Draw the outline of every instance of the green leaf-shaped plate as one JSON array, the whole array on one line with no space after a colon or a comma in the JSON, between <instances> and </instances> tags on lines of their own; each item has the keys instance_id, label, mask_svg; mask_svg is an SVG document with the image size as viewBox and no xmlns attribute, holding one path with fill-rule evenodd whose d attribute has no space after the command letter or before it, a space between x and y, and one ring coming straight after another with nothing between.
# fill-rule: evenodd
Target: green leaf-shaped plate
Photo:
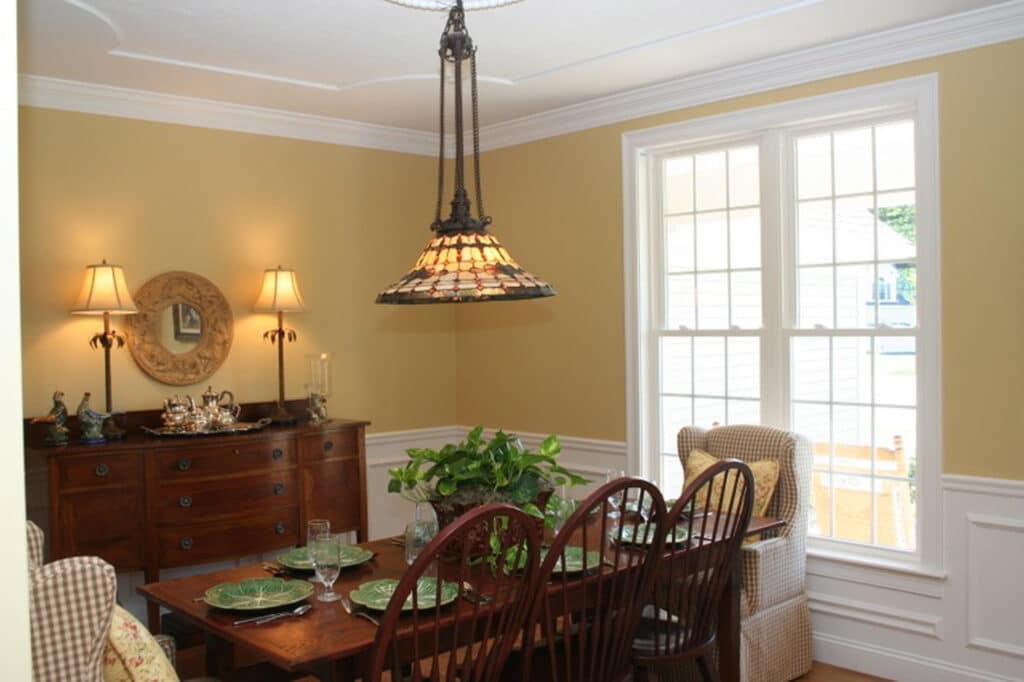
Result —
<instances>
[{"instance_id":1,"label":"green leaf-shaped plate","mask_svg":"<svg viewBox=\"0 0 1024 682\"><path fill-rule=\"evenodd\" d=\"M361 584L358 588L350 593L351 602L379 611L385 610L400 581L393 579L380 579ZM417 604L420 609L433 608L438 604L436 589L436 579L424 577L418 580L417 589ZM451 582L442 582L440 605L445 605L454 601L458 595L458 584ZM410 593L402 607L402 611L408 611L413 609L412 595Z\"/></svg>"},{"instance_id":2,"label":"green leaf-shaped plate","mask_svg":"<svg viewBox=\"0 0 1024 682\"><path fill-rule=\"evenodd\" d=\"M314 567L306 547L292 549L277 557L277 561L289 569L303 571L313 571ZM340 568L347 568L365 563L374 557L374 553L361 547L352 545L341 546L340 552L341 560Z\"/></svg>"},{"instance_id":3,"label":"green leaf-shaped plate","mask_svg":"<svg viewBox=\"0 0 1024 682\"><path fill-rule=\"evenodd\" d=\"M303 580L286 580L274 577L265 578L249 578L236 583L222 583L208 589L204 594L204 601L211 606L224 609L243 611L250 611L271 609L297 603L309 598L314 592L314 584Z\"/></svg>"},{"instance_id":4,"label":"green leaf-shaped plate","mask_svg":"<svg viewBox=\"0 0 1024 682\"><path fill-rule=\"evenodd\" d=\"M650 544L654 541L655 535L653 531L653 527L646 523L639 523L636 527L634 537L634 530L633 526L627 526L622 529L622 541L627 543L640 544ZM678 525L675 530L675 536L668 535L666 542L672 543L674 538L674 544L682 543L687 540L689 535L688 527L684 525Z\"/></svg>"},{"instance_id":5,"label":"green leaf-shaped plate","mask_svg":"<svg viewBox=\"0 0 1024 682\"><path fill-rule=\"evenodd\" d=\"M587 552L586 561L586 566L584 566L583 553L582 547L578 546L567 546L564 550L564 560L561 558L556 562L553 568L553 573L575 573L599 567L601 563L601 554L597 551L593 551Z\"/></svg>"}]
</instances>

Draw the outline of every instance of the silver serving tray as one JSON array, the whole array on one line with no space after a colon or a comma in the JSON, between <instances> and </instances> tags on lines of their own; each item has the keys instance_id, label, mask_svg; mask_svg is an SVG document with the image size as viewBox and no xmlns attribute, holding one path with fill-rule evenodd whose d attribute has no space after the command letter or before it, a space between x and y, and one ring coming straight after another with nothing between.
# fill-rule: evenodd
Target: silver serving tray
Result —
<instances>
[{"instance_id":1,"label":"silver serving tray","mask_svg":"<svg viewBox=\"0 0 1024 682\"><path fill-rule=\"evenodd\" d=\"M212 428L199 431L189 430L182 427L172 427L166 426L155 428L144 426L139 427L146 433L158 437L189 437L234 434L261 430L272 422L270 418L262 418L255 422L237 422L229 426Z\"/></svg>"}]
</instances>

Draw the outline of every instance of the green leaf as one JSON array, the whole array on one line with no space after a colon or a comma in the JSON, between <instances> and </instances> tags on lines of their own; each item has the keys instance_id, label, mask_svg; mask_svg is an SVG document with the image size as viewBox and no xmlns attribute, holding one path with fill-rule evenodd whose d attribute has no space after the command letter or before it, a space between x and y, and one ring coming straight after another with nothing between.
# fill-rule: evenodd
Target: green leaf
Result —
<instances>
[{"instance_id":1,"label":"green leaf","mask_svg":"<svg viewBox=\"0 0 1024 682\"><path fill-rule=\"evenodd\" d=\"M388 484L388 493L400 493L402 488L402 481L392 478Z\"/></svg>"},{"instance_id":2,"label":"green leaf","mask_svg":"<svg viewBox=\"0 0 1024 682\"><path fill-rule=\"evenodd\" d=\"M457 489L456 482L451 479L446 478L438 481L437 487L437 491L439 495L446 497L454 493Z\"/></svg>"},{"instance_id":3,"label":"green leaf","mask_svg":"<svg viewBox=\"0 0 1024 682\"><path fill-rule=\"evenodd\" d=\"M545 518L543 513L534 503L530 502L523 505L522 510L529 515L541 519Z\"/></svg>"},{"instance_id":4,"label":"green leaf","mask_svg":"<svg viewBox=\"0 0 1024 682\"><path fill-rule=\"evenodd\" d=\"M551 434L540 444L540 453L549 456L557 456L561 451L561 445L556 434Z\"/></svg>"}]
</instances>

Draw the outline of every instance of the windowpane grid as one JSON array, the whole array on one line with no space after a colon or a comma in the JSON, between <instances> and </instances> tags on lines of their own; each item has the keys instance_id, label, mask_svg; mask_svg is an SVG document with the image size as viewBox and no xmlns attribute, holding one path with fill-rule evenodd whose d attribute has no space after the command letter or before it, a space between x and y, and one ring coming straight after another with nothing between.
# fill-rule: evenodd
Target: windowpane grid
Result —
<instances>
[{"instance_id":1,"label":"windowpane grid","mask_svg":"<svg viewBox=\"0 0 1024 682\"><path fill-rule=\"evenodd\" d=\"M662 215L664 254L663 266L667 279L662 317L664 329L697 329L701 330L758 329L762 326L761 289L759 151L757 146L746 145L696 154L673 156L662 163Z\"/></svg>"},{"instance_id":2,"label":"windowpane grid","mask_svg":"<svg viewBox=\"0 0 1024 682\"><path fill-rule=\"evenodd\" d=\"M660 307L651 310L658 354L650 365L658 379L658 467L663 485L682 485L675 440L680 426L772 421L808 436L813 444L809 534L843 543L912 552L918 548L917 489L918 409L930 416L934 407L919 403L917 280L918 266L915 120L861 121L807 134L782 128L763 135L764 144L695 149L660 156L660 239L661 253L651 251L661 278ZM933 282L934 247L929 245L920 254ZM934 206L934 189L925 183L919 191L926 206ZM791 170L792 178L772 178L775 168ZM766 233L762 234L762 202L766 208ZM928 362L935 351L924 336Z\"/></svg>"},{"instance_id":3,"label":"windowpane grid","mask_svg":"<svg viewBox=\"0 0 1024 682\"><path fill-rule=\"evenodd\" d=\"M762 272L759 147L747 145L667 158L662 165L662 204L664 289L665 295L658 356L660 469L662 483L672 489L682 484L676 449L676 435L680 427L692 424L706 426L728 423L759 423L761 418L761 338L756 334L762 325ZM743 336L732 336L732 330L747 330ZM697 333L679 336L679 330Z\"/></svg>"},{"instance_id":4,"label":"windowpane grid","mask_svg":"<svg viewBox=\"0 0 1024 682\"><path fill-rule=\"evenodd\" d=\"M916 427L916 340L914 336L886 337L884 329L916 329L916 214L914 184L914 124L910 120L796 137L795 144L797 192L793 199L796 219L796 328L809 329L865 330L862 336L790 336L791 425L814 441L811 534L846 541L913 551L916 547L915 455Z\"/></svg>"}]
</instances>

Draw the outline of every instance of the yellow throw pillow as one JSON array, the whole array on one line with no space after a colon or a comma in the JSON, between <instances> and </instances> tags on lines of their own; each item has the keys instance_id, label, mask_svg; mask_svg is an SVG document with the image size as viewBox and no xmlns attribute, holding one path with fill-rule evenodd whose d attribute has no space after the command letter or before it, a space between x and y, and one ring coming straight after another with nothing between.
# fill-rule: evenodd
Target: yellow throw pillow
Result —
<instances>
[{"instance_id":1,"label":"yellow throw pillow","mask_svg":"<svg viewBox=\"0 0 1024 682\"><path fill-rule=\"evenodd\" d=\"M103 678L105 682L178 682L179 678L166 655L152 635L140 622L120 606L115 605L103 662Z\"/></svg>"},{"instance_id":2,"label":"yellow throw pillow","mask_svg":"<svg viewBox=\"0 0 1024 682\"><path fill-rule=\"evenodd\" d=\"M779 463L775 460L762 460L748 463L754 478L754 494L752 516L765 516L776 487L779 475ZM720 460L709 453L695 448L690 453L685 466L685 479L688 483ZM694 504L696 509L707 509L707 493L706 489L695 498ZM715 483L711 492L714 499L719 499L724 481L719 478ZM760 541L760 534L744 540L748 543ZM726 493L726 498L730 497L731 490Z\"/></svg>"}]
</instances>

